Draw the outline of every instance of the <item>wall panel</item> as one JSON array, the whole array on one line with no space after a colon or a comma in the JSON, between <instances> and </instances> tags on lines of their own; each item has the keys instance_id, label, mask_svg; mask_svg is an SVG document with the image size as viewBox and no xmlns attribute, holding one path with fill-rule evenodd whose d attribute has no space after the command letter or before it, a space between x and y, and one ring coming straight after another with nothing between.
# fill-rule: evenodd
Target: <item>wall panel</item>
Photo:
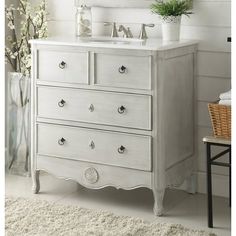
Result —
<instances>
[{"instance_id":1,"label":"wall panel","mask_svg":"<svg viewBox=\"0 0 236 236\"><path fill-rule=\"evenodd\" d=\"M201 76L206 76L223 77L230 78L231 76L231 53L220 52L204 51L199 51L198 54L198 75Z\"/></svg>"},{"instance_id":2,"label":"wall panel","mask_svg":"<svg viewBox=\"0 0 236 236\"><path fill-rule=\"evenodd\" d=\"M211 77L200 76L198 77L197 86L197 97L199 101L207 101L211 102L215 101L219 99L219 94L220 94L227 91L231 88L231 81L229 78Z\"/></svg>"}]
</instances>

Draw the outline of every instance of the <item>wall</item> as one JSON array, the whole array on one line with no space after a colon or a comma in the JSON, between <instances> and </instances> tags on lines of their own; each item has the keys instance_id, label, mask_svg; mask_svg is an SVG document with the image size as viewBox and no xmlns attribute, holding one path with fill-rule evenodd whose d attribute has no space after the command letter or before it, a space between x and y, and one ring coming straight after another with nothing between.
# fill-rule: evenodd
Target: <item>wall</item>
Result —
<instances>
[{"instance_id":1,"label":"wall","mask_svg":"<svg viewBox=\"0 0 236 236\"><path fill-rule=\"evenodd\" d=\"M196 124L198 133L196 134L198 154L198 186L199 192L205 192L205 171L206 167L205 162L205 148L202 142L202 137L212 133L211 126L208 114L207 107L207 102L217 100L219 93L226 91L230 88L230 84L231 70L230 66L231 62L230 43L226 42L227 37L231 35L231 4L230 0L194 0L193 7L194 14L190 18L184 17L182 21L181 37L187 39L195 39L199 40L197 75L198 120ZM160 19L155 15L151 14L149 8L107 8L106 11L99 9L93 10L93 28L96 35L109 33L110 29L103 26L103 21L114 21L130 26L135 36L139 33L141 23L156 23L155 29L148 29L148 35L151 37L161 37ZM48 0L49 22L50 36L61 35L74 35L74 17L75 13L74 0ZM213 169L214 175L213 179L214 193L217 195L228 196L228 175L227 170L221 167ZM111 5L111 0L108 1L88 0L95 3L100 2ZM148 6L151 1L145 0L144 5ZM141 0L139 0L137 6L140 7ZM114 0L114 3L121 2Z\"/></svg>"}]
</instances>

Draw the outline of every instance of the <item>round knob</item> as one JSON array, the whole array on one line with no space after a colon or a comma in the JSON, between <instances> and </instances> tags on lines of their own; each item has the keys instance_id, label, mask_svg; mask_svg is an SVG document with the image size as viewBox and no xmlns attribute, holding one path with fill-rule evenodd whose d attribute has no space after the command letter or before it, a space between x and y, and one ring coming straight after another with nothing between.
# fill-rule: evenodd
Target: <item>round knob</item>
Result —
<instances>
[{"instance_id":1,"label":"round knob","mask_svg":"<svg viewBox=\"0 0 236 236\"><path fill-rule=\"evenodd\" d=\"M124 74L126 72L127 68L126 67L122 65L123 66L119 67L118 71L120 72L118 73Z\"/></svg>"},{"instance_id":2,"label":"round knob","mask_svg":"<svg viewBox=\"0 0 236 236\"><path fill-rule=\"evenodd\" d=\"M66 65L67 64L63 61L59 63L59 68L64 69Z\"/></svg>"},{"instance_id":3,"label":"round knob","mask_svg":"<svg viewBox=\"0 0 236 236\"><path fill-rule=\"evenodd\" d=\"M118 109L118 113L122 114L123 113L124 113L126 108L122 105L122 107L121 105Z\"/></svg>"},{"instance_id":4,"label":"round knob","mask_svg":"<svg viewBox=\"0 0 236 236\"><path fill-rule=\"evenodd\" d=\"M93 112L94 111L94 107L93 104L90 104L89 108L88 108L90 112Z\"/></svg>"},{"instance_id":5,"label":"round knob","mask_svg":"<svg viewBox=\"0 0 236 236\"><path fill-rule=\"evenodd\" d=\"M62 100L58 102L58 106L60 107L64 107L64 106L66 102L62 99Z\"/></svg>"},{"instance_id":6,"label":"round knob","mask_svg":"<svg viewBox=\"0 0 236 236\"><path fill-rule=\"evenodd\" d=\"M123 154L125 151L125 147L121 145L118 149L118 153Z\"/></svg>"},{"instance_id":7,"label":"round knob","mask_svg":"<svg viewBox=\"0 0 236 236\"><path fill-rule=\"evenodd\" d=\"M62 144L63 146L66 140L62 137L62 138L58 140L58 144L62 146Z\"/></svg>"}]
</instances>

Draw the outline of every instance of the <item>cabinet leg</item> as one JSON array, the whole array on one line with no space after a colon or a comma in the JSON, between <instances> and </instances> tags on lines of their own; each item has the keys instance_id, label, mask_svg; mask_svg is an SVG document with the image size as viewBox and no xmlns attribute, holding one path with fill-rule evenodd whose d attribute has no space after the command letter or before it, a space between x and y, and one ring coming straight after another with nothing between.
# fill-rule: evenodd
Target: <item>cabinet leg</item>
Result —
<instances>
[{"instance_id":1,"label":"cabinet leg","mask_svg":"<svg viewBox=\"0 0 236 236\"><path fill-rule=\"evenodd\" d=\"M186 191L191 194L195 194L197 191L197 178L196 174L192 174L191 176L187 178L187 184Z\"/></svg>"},{"instance_id":2,"label":"cabinet leg","mask_svg":"<svg viewBox=\"0 0 236 236\"><path fill-rule=\"evenodd\" d=\"M38 170L34 171L32 173L32 183L33 181L32 190L35 195L36 194L39 192L40 188L40 184L39 177L40 171Z\"/></svg>"},{"instance_id":3,"label":"cabinet leg","mask_svg":"<svg viewBox=\"0 0 236 236\"><path fill-rule=\"evenodd\" d=\"M153 189L154 200L155 202L154 201L154 206L153 210L155 215L158 216L164 215L163 214L163 201L164 197L165 189Z\"/></svg>"}]
</instances>

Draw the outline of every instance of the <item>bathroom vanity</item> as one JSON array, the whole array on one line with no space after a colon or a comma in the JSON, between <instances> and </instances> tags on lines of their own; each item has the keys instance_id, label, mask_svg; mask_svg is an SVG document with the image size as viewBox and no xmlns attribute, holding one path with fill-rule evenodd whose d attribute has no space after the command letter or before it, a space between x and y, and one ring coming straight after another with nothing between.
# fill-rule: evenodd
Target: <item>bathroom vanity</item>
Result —
<instances>
[{"instance_id":1,"label":"bathroom vanity","mask_svg":"<svg viewBox=\"0 0 236 236\"><path fill-rule=\"evenodd\" d=\"M71 179L88 188L97 189L111 186L128 190L143 187L151 189L154 195L154 213L160 216L163 212L163 200L165 189L169 187L179 186L187 179L189 191L194 193L194 108L195 104L194 93L196 55L197 43L193 41L184 41L163 43L160 39L149 39L145 41L130 39L118 39L100 38L80 39L72 38L50 38L43 40L32 40L32 72L31 107L31 145L33 192L38 193L40 189L38 173L42 170L64 179Z\"/></svg>"}]
</instances>

